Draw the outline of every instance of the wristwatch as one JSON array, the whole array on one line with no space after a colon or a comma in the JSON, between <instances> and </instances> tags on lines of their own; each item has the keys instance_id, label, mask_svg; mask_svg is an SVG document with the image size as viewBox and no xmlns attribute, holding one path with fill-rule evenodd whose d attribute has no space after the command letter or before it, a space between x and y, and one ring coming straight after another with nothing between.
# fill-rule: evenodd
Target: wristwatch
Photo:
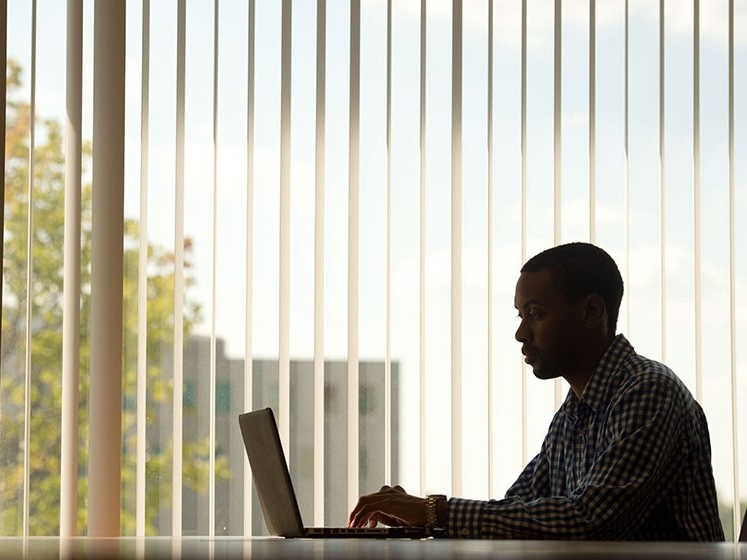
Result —
<instances>
[{"instance_id":1,"label":"wristwatch","mask_svg":"<svg viewBox=\"0 0 747 560\"><path fill-rule=\"evenodd\" d=\"M428 529L441 528L438 523L437 506L439 502L447 500L447 496L442 494L431 494L426 496L425 512L426 522L425 527Z\"/></svg>"}]
</instances>

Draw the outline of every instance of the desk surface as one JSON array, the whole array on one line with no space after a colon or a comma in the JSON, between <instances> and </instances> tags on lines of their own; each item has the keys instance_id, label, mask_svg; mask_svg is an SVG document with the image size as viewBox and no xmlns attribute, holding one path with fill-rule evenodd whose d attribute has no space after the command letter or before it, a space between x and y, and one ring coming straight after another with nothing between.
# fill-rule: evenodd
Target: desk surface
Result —
<instances>
[{"instance_id":1,"label":"desk surface","mask_svg":"<svg viewBox=\"0 0 747 560\"><path fill-rule=\"evenodd\" d=\"M261 538L151 537L142 538L126 537L109 539L85 537L69 538L43 537L0 537L0 558L32 558L37 559L66 558L196 558L224 559L245 558L342 558L409 559L426 558L430 560L457 558L556 559L587 559L622 560L635 558L658 559L694 559L747 560L747 544L721 543L716 544L666 543L577 542L561 541L486 541L441 539L437 540L370 540L339 539L325 540Z\"/></svg>"}]
</instances>

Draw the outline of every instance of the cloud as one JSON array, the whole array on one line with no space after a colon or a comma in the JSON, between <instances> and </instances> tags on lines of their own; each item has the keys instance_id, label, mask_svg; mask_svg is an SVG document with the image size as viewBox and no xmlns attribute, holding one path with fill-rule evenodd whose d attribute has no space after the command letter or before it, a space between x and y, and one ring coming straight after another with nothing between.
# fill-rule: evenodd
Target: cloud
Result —
<instances>
[{"instance_id":1,"label":"cloud","mask_svg":"<svg viewBox=\"0 0 747 560\"><path fill-rule=\"evenodd\" d=\"M550 0L534 1L527 5L527 42L529 47L546 47L553 39L554 17L554 2ZM496 40L508 46L520 46L522 2L514 0L494 0L494 27ZM728 41L728 5L726 0L710 0L700 3L700 29L701 41L712 41L722 45ZM693 2L670 3L670 7L665 7L665 18L666 32L675 36L691 37L693 29ZM597 33L604 32L607 28L625 25L625 2L597 2L595 11ZM579 26L589 28L589 0L563 0L562 6L563 31ZM487 31L488 0L476 1L463 1L463 17L465 29L469 31ZM659 3L648 0L638 0L629 2L629 20L631 24L638 19L640 23L652 23L658 26L659 18ZM429 21L452 21L452 4L449 0L429 1L427 5L427 17ZM420 2L415 0L393 2L395 16L420 18ZM735 28L739 28L738 23L747 18L747 3L736 3L734 7ZM735 43L740 46L747 45L747 34L735 33Z\"/></svg>"}]
</instances>

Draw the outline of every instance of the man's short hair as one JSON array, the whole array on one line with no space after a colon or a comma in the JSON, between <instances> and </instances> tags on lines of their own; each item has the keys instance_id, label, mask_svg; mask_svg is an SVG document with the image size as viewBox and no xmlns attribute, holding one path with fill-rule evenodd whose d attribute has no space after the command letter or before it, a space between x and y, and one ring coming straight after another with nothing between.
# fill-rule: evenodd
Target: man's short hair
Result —
<instances>
[{"instance_id":1,"label":"man's short hair","mask_svg":"<svg viewBox=\"0 0 747 560\"><path fill-rule=\"evenodd\" d=\"M602 249L592 244L580 242L574 242L553 247L536 255L527 261L521 269L521 272L539 272L545 269L550 269L556 286L566 297L568 302L572 303L592 294L598 294L605 303L608 316L608 329L610 334L615 334L621 300L623 295L623 281L617 265L610 255Z\"/></svg>"}]
</instances>

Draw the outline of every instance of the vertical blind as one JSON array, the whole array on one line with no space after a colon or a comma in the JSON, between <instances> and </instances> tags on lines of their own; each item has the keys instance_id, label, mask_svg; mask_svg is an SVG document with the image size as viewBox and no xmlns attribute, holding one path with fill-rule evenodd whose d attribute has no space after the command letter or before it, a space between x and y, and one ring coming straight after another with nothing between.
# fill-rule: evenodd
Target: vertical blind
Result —
<instances>
[{"instance_id":1,"label":"vertical blind","mask_svg":"<svg viewBox=\"0 0 747 560\"><path fill-rule=\"evenodd\" d=\"M357 0L69 3L64 7L38 0L29 5L10 2L6 21L7 57L23 69L19 84L6 71L6 191L4 236L2 374L0 389L0 437L24 452L3 455L1 468L24 472L18 487L5 480L2 534L256 534L264 531L236 423L238 412L272 405L307 524L342 523L359 494L395 482L415 493L439 492L477 498L499 497L535 452L567 386L535 380L519 358L512 291L521 263L553 244L584 239L599 244L616 258L627 287L618 327L642 353L670 364L702 403L709 418L722 519L728 535L737 535L747 487L744 444L747 366L740 351L746 335L745 198L746 97L747 3L737 0L701 1L419 0ZM46 158L54 136L41 119L65 121L64 185L64 325L51 322L37 301L46 296L44 213L36 196L49 190ZM46 443L33 419L59 409L60 437L49 445L59 459L45 470L33 463L34 442ZM35 335L60 328L59 355L46 356L34 343ZM64 385L45 402L34 395L50 366ZM20 234L28 240L19 269L8 268ZM21 234L6 225L18 207L27 222ZM31 518L41 505L56 512L46 525ZM18 142L29 148L27 162L12 159ZM15 176L26 178L25 193L7 189ZM19 417L25 430L15 436L6 423ZM47 505L45 479L60 496ZM87 140L93 140L92 175L89 170ZM18 117L27 105L29 125ZM65 36L64 52L53 40ZM114 463L110 449L123 449Z\"/></svg>"}]
</instances>

